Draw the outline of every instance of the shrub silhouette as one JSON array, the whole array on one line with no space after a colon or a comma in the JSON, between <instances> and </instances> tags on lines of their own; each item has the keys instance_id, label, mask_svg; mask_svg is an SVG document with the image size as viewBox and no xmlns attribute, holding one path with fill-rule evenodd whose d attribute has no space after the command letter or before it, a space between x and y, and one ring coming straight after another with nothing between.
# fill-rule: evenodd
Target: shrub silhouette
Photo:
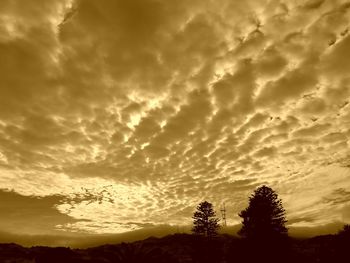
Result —
<instances>
[{"instance_id":1,"label":"shrub silhouette","mask_svg":"<svg viewBox=\"0 0 350 263\"><path fill-rule=\"evenodd\" d=\"M222 255L222 244L221 244L219 239L215 238L205 238L207 237L201 235L197 235L192 245L192 249L191 254L192 262L197 263L210 263L223 262L221 261Z\"/></svg>"},{"instance_id":2,"label":"shrub silhouette","mask_svg":"<svg viewBox=\"0 0 350 263\"><path fill-rule=\"evenodd\" d=\"M169 254L165 251L159 247L148 246L148 245L141 243L136 244L132 244L122 243L118 248L116 252L115 259L114 263L145 263L149 262L170 263L176 263L177 261Z\"/></svg>"},{"instance_id":3,"label":"shrub silhouette","mask_svg":"<svg viewBox=\"0 0 350 263\"><path fill-rule=\"evenodd\" d=\"M216 214L211 203L205 201L200 203L197 207L197 211L195 211L193 216L194 222L193 220L194 227L193 225L192 231L194 234L201 235L207 237L212 237L216 236L219 228L219 223L218 225L219 220L220 219L216 218Z\"/></svg>"}]
</instances>

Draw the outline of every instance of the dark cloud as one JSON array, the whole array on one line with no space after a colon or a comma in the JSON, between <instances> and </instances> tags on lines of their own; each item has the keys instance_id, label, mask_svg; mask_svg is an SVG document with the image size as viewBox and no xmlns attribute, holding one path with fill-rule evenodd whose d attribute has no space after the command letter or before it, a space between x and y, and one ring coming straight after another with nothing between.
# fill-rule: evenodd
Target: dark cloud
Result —
<instances>
[{"instance_id":1,"label":"dark cloud","mask_svg":"<svg viewBox=\"0 0 350 263\"><path fill-rule=\"evenodd\" d=\"M1 190L0 193L0 210L2 215L0 219L0 229L19 234L51 234L59 231L55 230L55 225L78 222L75 219L65 214L59 212L56 207L58 205L63 201L64 197L57 195L44 197L26 196L20 195L13 191Z\"/></svg>"}]
</instances>

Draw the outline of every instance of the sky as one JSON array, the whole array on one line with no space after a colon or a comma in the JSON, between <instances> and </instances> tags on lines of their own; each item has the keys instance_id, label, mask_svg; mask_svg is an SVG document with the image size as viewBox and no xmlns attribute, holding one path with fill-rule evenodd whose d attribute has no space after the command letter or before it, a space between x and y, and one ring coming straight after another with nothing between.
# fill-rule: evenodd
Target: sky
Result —
<instances>
[{"instance_id":1,"label":"sky","mask_svg":"<svg viewBox=\"0 0 350 263\"><path fill-rule=\"evenodd\" d=\"M238 213L248 205L248 198L257 187L265 184L275 189L283 203L290 228L318 228L350 222L350 2L343 0L183 0L171 1L149 0L0 0L0 231L9 235L63 235L126 234L164 226L180 228L191 225L193 213L199 202L206 200L212 203L220 217L220 207L225 204L227 211L227 225L234 226L241 222Z\"/></svg>"}]
</instances>

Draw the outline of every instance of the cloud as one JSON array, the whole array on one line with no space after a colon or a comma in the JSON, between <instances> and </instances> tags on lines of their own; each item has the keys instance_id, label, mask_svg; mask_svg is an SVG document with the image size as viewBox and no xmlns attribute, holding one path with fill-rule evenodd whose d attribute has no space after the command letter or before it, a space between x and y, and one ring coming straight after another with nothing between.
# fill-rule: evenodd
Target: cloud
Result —
<instances>
[{"instance_id":1,"label":"cloud","mask_svg":"<svg viewBox=\"0 0 350 263\"><path fill-rule=\"evenodd\" d=\"M63 197L58 195L43 197L42 198L33 196L24 196L11 191L0 190L0 197L2 201L0 207L1 213L6 216L0 218L0 228L5 229L10 232L20 234L51 234L59 232L55 229L56 225L76 222L77 220L65 214L60 213L55 207L63 201Z\"/></svg>"},{"instance_id":2,"label":"cloud","mask_svg":"<svg viewBox=\"0 0 350 263\"><path fill-rule=\"evenodd\" d=\"M261 56L256 59L256 67L259 74L263 79L264 77L269 79L278 76L288 64L288 62L286 58L277 50L272 46L270 46L264 50Z\"/></svg>"},{"instance_id":3,"label":"cloud","mask_svg":"<svg viewBox=\"0 0 350 263\"><path fill-rule=\"evenodd\" d=\"M350 36L344 31L340 36L340 41L339 39L333 47L332 45L332 50L327 54L325 55L323 59L325 60L323 65L323 69L326 74L332 75L335 77L340 76L341 78L348 77L348 70L350 66L349 62L345 58L350 52ZM344 29L345 31L345 26Z\"/></svg>"},{"instance_id":4,"label":"cloud","mask_svg":"<svg viewBox=\"0 0 350 263\"><path fill-rule=\"evenodd\" d=\"M312 98L311 100L303 102L302 106L301 107L302 112L308 113L317 116L322 114L326 109L326 105L323 99L319 98Z\"/></svg>"},{"instance_id":5,"label":"cloud","mask_svg":"<svg viewBox=\"0 0 350 263\"><path fill-rule=\"evenodd\" d=\"M43 213L53 218L50 224L27 227L33 232L55 231L101 233L123 232L160 224L189 225L194 207L204 199L212 202L217 210L225 201L230 225L238 224L237 213L244 207L251 192L261 184L270 184L286 202L288 217L296 223L298 217L306 219L298 225L316 226L344 220L346 204L325 203L321 200L339 198L337 189L347 186L349 147L350 89L347 56L349 52L349 5L344 1L218 1L183 1L169 2L152 0L110 1L41 1L37 3L4 0L0 8L0 55L2 59L0 85L0 186L13 192L2 193L2 199L10 195L13 204L43 204ZM21 218L3 218L5 230L16 231L10 223ZM40 211L30 213L25 208L23 213L40 218Z\"/></svg>"},{"instance_id":6,"label":"cloud","mask_svg":"<svg viewBox=\"0 0 350 263\"><path fill-rule=\"evenodd\" d=\"M334 205L348 203L350 202L350 192L345 190L344 188L341 188L334 190L332 194L328 197L326 197L324 198L324 202L329 203Z\"/></svg>"},{"instance_id":7,"label":"cloud","mask_svg":"<svg viewBox=\"0 0 350 263\"><path fill-rule=\"evenodd\" d=\"M317 136L317 134L327 131L331 126L330 124L317 124L310 127L304 128L299 129L293 132L293 136L296 137L303 137L303 138L311 136Z\"/></svg>"},{"instance_id":8,"label":"cloud","mask_svg":"<svg viewBox=\"0 0 350 263\"><path fill-rule=\"evenodd\" d=\"M276 154L277 154L277 152L276 148L272 147L265 147L265 148L258 150L255 154L256 157L271 157Z\"/></svg>"},{"instance_id":9,"label":"cloud","mask_svg":"<svg viewBox=\"0 0 350 263\"><path fill-rule=\"evenodd\" d=\"M295 70L293 70L285 74L284 76L277 80L268 82L265 87L257 97L257 104L262 106L267 105L271 105L282 106L286 101L300 98L306 91L310 90L317 84L317 80L314 75L313 69L306 65L302 65Z\"/></svg>"}]
</instances>

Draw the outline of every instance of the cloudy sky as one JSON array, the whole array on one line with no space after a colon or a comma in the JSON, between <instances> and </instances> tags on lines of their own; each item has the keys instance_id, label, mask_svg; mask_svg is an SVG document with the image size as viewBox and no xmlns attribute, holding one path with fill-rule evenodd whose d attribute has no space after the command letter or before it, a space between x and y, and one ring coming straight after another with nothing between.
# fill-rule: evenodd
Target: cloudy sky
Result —
<instances>
[{"instance_id":1,"label":"cloudy sky","mask_svg":"<svg viewBox=\"0 0 350 263\"><path fill-rule=\"evenodd\" d=\"M286 209L290 227L318 227L338 222L350 222L350 2L343 0L190 0L165 1L155 0L0 0L0 230L15 235L97 234L122 233L163 225L182 226L191 224L191 217L197 204L205 199L212 202L217 210L225 202L229 226L241 223L237 213L246 207L249 195L258 185L267 184L277 191Z\"/></svg>"}]
</instances>

